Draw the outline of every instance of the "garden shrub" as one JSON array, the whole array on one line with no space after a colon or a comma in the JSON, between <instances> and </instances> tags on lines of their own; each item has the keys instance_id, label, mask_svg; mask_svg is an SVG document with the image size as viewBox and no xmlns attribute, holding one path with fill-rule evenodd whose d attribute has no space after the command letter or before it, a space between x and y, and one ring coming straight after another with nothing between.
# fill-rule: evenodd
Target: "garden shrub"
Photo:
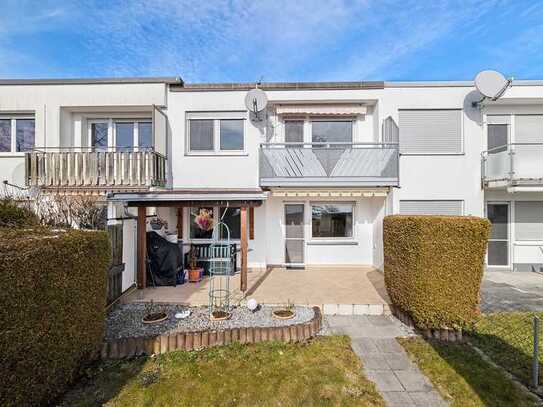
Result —
<instances>
[{"instance_id":1,"label":"garden shrub","mask_svg":"<svg viewBox=\"0 0 543 407\"><path fill-rule=\"evenodd\" d=\"M54 232L46 229L36 229L32 231L1 229L0 234L0 327L0 405L41 405L54 401L78 375L80 367L95 357L103 340L106 298L107 271L110 260L110 246L106 233L71 230Z\"/></svg>"},{"instance_id":2,"label":"garden shrub","mask_svg":"<svg viewBox=\"0 0 543 407\"><path fill-rule=\"evenodd\" d=\"M12 227L16 228L32 226L39 224L39 220L36 214L30 209L19 204L15 200L8 198L2 198L0 201L0 227Z\"/></svg>"},{"instance_id":3,"label":"garden shrub","mask_svg":"<svg viewBox=\"0 0 543 407\"><path fill-rule=\"evenodd\" d=\"M456 216L415 216L393 215L384 218L384 271L386 288L394 306L409 314L417 326L424 329L435 329L446 328L461 329L470 325L479 314L480 289L484 267L484 260L490 229L490 222L483 218Z\"/></svg>"}]
</instances>

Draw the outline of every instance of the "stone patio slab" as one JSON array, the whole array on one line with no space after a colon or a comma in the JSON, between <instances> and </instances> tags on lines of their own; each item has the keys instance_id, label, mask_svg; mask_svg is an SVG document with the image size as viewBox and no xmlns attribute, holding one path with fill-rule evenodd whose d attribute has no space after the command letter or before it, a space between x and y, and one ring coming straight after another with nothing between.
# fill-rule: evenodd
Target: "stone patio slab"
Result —
<instances>
[{"instance_id":1,"label":"stone patio slab","mask_svg":"<svg viewBox=\"0 0 543 407\"><path fill-rule=\"evenodd\" d=\"M404 388L397 377L391 371L373 370L365 370L365 373L368 379L374 382L380 392L389 392L404 391Z\"/></svg>"}]
</instances>

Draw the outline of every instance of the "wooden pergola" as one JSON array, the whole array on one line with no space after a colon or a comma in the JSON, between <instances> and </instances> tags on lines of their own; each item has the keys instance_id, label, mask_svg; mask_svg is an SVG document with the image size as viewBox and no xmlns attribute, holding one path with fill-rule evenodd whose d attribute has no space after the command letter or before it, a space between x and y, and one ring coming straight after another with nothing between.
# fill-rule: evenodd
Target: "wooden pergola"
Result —
<instances>
[{"instance_id":1,"label":"wooden pergola","mask_svg":"<svg viewBox=\"0 0 543 407\"><path fill-rule=\"evenodd\" d=\"M178 234L182 236L183 226L183 207L221 207L240 208L240 221L241 225L240 248L241 271L240 288L244 293L247 289L247 267L248 239L254 239L254 208L260 206L266 197L265 193L259 190L175 190L146 193L129 194L125 197L121 194L115 194L112 201L122 201L129 207L138 207L137 224L137 288L146 288L146 270L147 242L146 236L147 230L146 225L147 207L170 207L177 208L177 224Z\"/></svg>"}]
</instances>

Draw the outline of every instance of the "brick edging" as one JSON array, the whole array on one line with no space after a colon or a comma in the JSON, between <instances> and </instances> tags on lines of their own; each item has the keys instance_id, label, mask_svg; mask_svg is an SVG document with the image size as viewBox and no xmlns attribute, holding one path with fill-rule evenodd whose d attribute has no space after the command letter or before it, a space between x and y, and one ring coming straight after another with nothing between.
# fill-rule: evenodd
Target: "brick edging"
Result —
<instances>
[{"instance_id":1,"label":"brick edging","mask_svg":"<svg viewBox=\"0 0 543 407\"><path fill-rule=\"evenodd\" d=\"M285 342L303 342L314 336L320 331L322 324L322 315L319 307L313 307L314 315L310 321L278 327L254 327L232 328L221 330L205 330L181 332L154 336L132 337L109 341L103 343L100 355L102 359L116 359L144 355L160 354L176 350L190 351L225 345L236 342L244 344L275 340Z\"/></svg>"},{"instance_id":2,"label":"brick edging","mask_svg":"<svg viewBox=\"0 0 543 407\"><path fill-rule=\"evenodd\" d=\"M401 322L414 329L420 334L424 337L430 339L435 339L448 342L463 342L465 339L463 335L462 330L448 329L421 329L415 326L414 322L410 315L406 312L401 310L397 307L393 305L392 310L393 315L401 321Z\"/></svg>"}]
</instances>

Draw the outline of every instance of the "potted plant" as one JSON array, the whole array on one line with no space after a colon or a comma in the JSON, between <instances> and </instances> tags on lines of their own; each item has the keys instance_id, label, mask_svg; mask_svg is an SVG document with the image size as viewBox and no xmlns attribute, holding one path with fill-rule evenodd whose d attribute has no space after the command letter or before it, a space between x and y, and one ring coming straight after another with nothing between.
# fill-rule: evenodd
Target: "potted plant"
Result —
<instances>
[{"instance_id":1,"label":"potted plant","mask_svg":"<svg viewBox=\"0 0 543 407\"><path fill-rule=\"evenodd\" d=\"M189 262L188 279L189 282L199 282L202 280L204 271L202 267L198 267L197 260L197 248L192 245L189 254L190 264Z\"/></svg>"}]
</instances>

